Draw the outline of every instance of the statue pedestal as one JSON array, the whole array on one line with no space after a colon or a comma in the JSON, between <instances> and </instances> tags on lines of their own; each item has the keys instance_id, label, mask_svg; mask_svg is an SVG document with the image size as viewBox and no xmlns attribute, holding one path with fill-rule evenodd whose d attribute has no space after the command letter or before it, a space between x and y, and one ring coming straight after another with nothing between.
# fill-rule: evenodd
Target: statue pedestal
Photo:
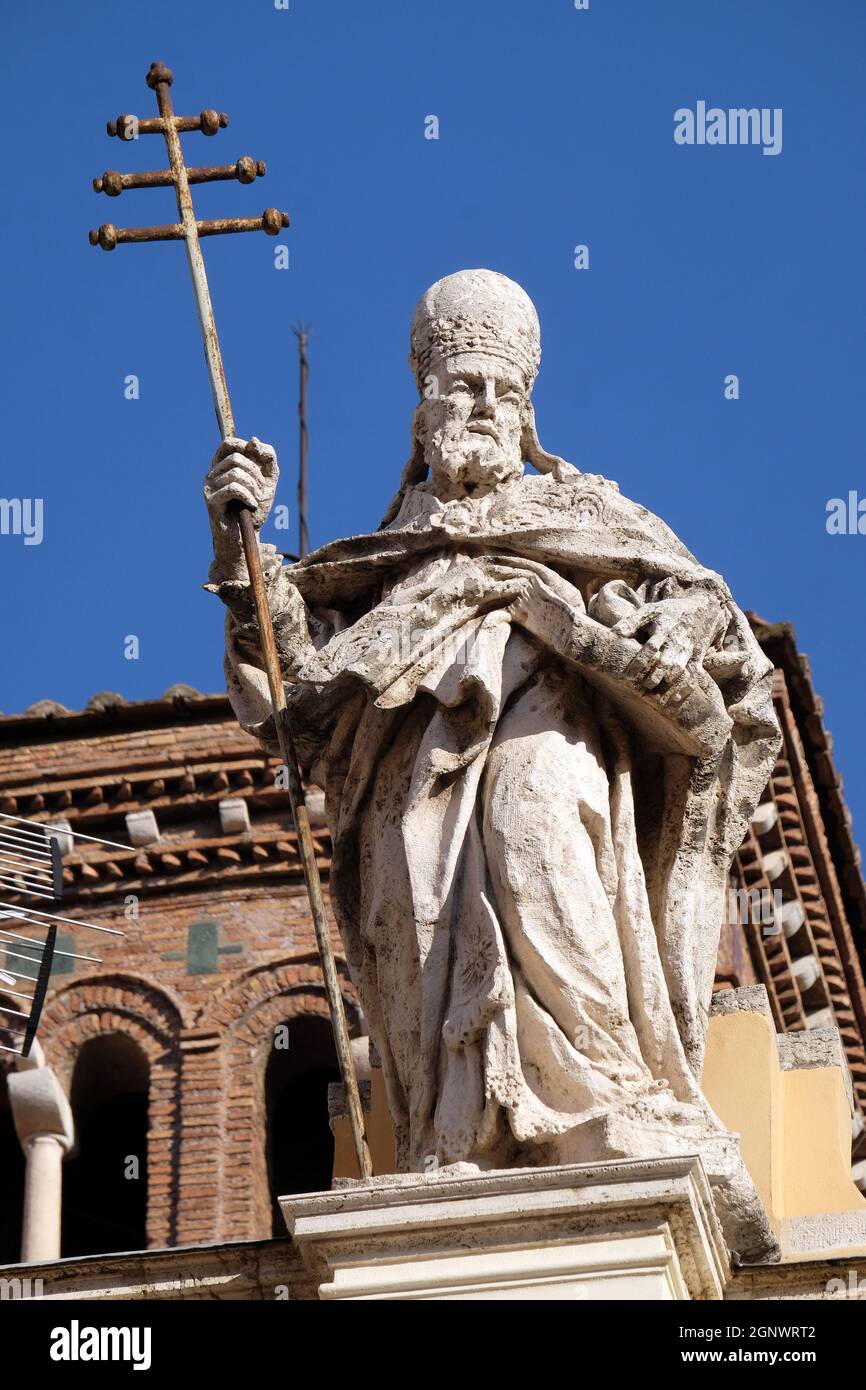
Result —
<instances>
[{"instance_id":1,"label":"statue pedestal","mask_svg":"<svg viewBox=\"0 0 866 1390\"><path fill-rule=\"evenodd\" d=\"M721 1299L730 1274L727 1253L703 1165L695 1156L480 1172L462 1164L427 1175L389 1175L365 1184L355 1182L335 1191L282 1198L279 1205L305 1266L318 1283L320 1299L425 1299L660 1300Z\"/></svg>"}]
</instances>

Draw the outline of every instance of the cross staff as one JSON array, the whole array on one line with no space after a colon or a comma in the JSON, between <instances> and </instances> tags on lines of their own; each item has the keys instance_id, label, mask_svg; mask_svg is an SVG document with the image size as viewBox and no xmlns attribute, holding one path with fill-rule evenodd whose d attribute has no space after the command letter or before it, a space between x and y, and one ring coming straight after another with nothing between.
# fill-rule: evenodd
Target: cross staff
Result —
<instances>
[{"instance_id":1,"label":"cross staff","mask_svg":"<svg viewBox=\"0 0 866 1390\"><path fill-rule=\"evenodd\" d=\"M244 156L235 165L188 169L184 161L178 132L196 130L211 136L228 124L228 117L209 109L196 118L175 116L170 91L174 75L164 64L153 63L145 79L155 93L160 117L140 120L126 115L108 125L108 134L126 140L145 133L164 135L170 169L128 176L110 170L94 182L94 190L115 197L135 187L174 186L181 223L164 226L122 229L107 223L89 234L91 244L110 250L125 242L183 239L187 253L218 424L223 441L236 435L200 243L200 236L260 230L274 236L290 223L287 213L267 208L261 217L196 221L190 191L190 183L236 178L244 184L265 173L265 166ZM254 600L280 755L287 772L288 791L310 903L340 1069L346 1092L358 1169L362 1179L372 1177L372 1165L365 1134L364 1119L351 1051L346 1017L335 966L307 808L285 700L285 695L264 580L257 537L250 511L240 506L234 508Z\"/></svg>"}]
</instances>

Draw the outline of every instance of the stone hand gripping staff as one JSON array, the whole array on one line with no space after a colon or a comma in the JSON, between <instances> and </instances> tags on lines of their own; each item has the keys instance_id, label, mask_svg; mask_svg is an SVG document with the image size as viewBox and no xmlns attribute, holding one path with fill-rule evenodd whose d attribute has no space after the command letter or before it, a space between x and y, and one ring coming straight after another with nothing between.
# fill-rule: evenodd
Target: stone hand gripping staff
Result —
<instances>
[{"instance_id":1,"label":"stone hand gripping staff","mask_svg":"<svg viewBox=\"0 0 866 1390\"><path fill-rule=\"evenodd\" d=\"M289 225L288 214L269 207L260 217L196 221L190 190L190 184L232 179L248 184L265 173L265 165L244 156L231 166L186 167L179 134L190 130L213 136L228 124L228 116L207 108L195 117L175 116L171 99L172 71L161 63L153 63L145 79L155 94L160 116L143 120L126 114L107 124L108 134L126 141L147 134L163 134L170 168L126 175L112 170L94 181L94 190L115 198L127 189L174 186L180 223L136 228L118 228L109 222L90 232L90 243L109 251L126 242L182 240L185 244L217 419L223 441L234 440L235 427L200 244L202 236L261 230L272 236ZM231 511L239 533L256 610L264 664L281 759L287 771L288 791L327 995L338 1060L346 1094L359 1175L366 1179L373 1175L357 1081L351 1055L348 1028L332 950L306 802L288 714L256 530L250 510L239 503Z\"/></svg>"}]
</instances>

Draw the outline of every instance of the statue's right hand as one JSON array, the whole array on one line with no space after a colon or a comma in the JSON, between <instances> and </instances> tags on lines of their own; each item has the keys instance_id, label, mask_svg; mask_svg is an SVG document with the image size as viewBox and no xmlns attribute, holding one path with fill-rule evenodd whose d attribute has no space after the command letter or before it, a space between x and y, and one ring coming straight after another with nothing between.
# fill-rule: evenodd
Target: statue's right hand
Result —
<instances>
[{"instance_id":1,"label":"statue's right hand","mask_svg":"<svg viewBox=\"0 0 866 1390\"><path fill-rule=\"evenodd\" d=\"M273 504L279 473L275 450L254 437L247 441L235 438L225 439L215 453L204 482L204 495L214 530L224 531L227 525L230 509L239 505L251 511L255 528L259 530L266 520Z\"/></svg>"}]
</instances>

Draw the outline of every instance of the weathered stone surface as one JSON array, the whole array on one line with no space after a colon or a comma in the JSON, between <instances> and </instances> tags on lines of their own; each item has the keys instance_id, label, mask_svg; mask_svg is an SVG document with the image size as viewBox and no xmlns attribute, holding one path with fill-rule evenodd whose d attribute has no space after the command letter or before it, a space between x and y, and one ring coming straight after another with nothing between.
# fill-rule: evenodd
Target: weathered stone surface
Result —
<instances>
[{"instance_id":1,"label":"weathered stone surface","mask_svg":"<svg viewBox=\"0 0 866 1390\"><path fill-rule=\"evenodd\" d=\"M281 1206L295 1246L324 1300L657 1300L720 1299L731 1274L724 1243L701 1162L689 1157L616 1164L591 1164L480 1174L471 1170L392 1178L328 1193L282 1198Z\"/></svg>"},{"instance_id":2,"label":"weathered stone surface","mask_svg":"<svg viewBox=\"0 0 866 1390\"><path fill-rule=\"evenodd\" d=\"M289 1239L261 1241L234 1241L224 1244L199 1244L179 1248L73 1258L43 1263L36 1262L2 1267L8 1298L38 1297L54 1301L179 1300L312 1301L317 1291Z\"/></svg>"},{"instance_id":3,"label":"weathered stone surface","mask_svg":"<svg viewBox=\"0 0 866 1390\"><path fill-rule=\"evenodd\" d=\"M745 1012L759 1013L765 1017L771 1029L775 1032L775 1027L766 988L763 984L746 986L735 989L721 990L713 994L711 1002L711 1014L724 1016Z\"/></svg>"},{"instance_id":4,"label":"weathered stone surface","mask_svg":"<svg viewBox=\"0 0 866 1390\"><path fill-rule=\"evenodd\" d=\"M731 1248L754 1258L773 1241L735 1145L703 1097L699 1084L728 868L766 784L779 743L768 663L720 576L702 566L658 518L621 496L616 484L579 470L539 445L530 395L541 351L537 316L525 292L503 276L479 269L445 278L425 294L413 317L410 358L422 398L413 418L413 453L379 531L330 544L287 569L271 547L261 547L296 739L324 794L334 846L330 891L354 978L388 1085L401 1169L415 1172L465 1162L487 1169L700 1153L717 1188ZM272 744L268 697L245 568L226 509L241 500L261 525L273 501L277 472L273 451L254 440L223 444L204 484L216 548L209 586L228 604L227 669L230 696L243 726Z\"/></svg>"}]
</instances>

